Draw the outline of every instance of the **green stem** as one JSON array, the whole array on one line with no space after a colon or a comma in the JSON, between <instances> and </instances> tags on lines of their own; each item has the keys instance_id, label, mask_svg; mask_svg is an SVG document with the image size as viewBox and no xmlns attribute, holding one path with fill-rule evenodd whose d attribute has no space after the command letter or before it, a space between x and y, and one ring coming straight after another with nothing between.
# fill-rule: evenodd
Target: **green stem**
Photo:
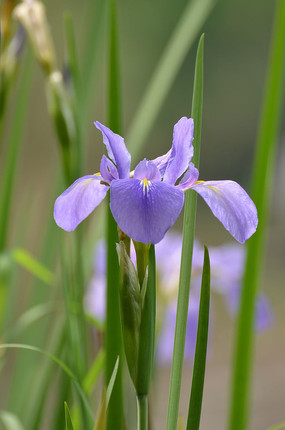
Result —
<instances>
[{"instance_id":1,"label":"green stem","mask_svg":"<svg viewBox=\"0 0 285 430\"><path fill-rule=\"evenodd\" d=\"M148 428L148 399L147 395L138 395L137 398L137 430L147 430Z\"/></svg>"},{"instance_id":2,"label":"green stem","mask_svg":"<svg viewBox=\"0 0 285 430\"><path fill-rule=\"evenodd\" d=\"M171 374L169 401L168 407L167 430L176 430L177 426L179 406L180 393L183 364L188 308L190 289L190 283L192 264L192 259L195 229L196 211L196 206L197 196L192 190L186 191L184 214L183 235L181 265L177 309L174 346ZM192 108L192 117L194 120L194 154L193 161L196 167L199 167L200 144L201 136L202 105L203 91L203 46L204 38L202 34L197 51L194 85Z\"/></svg>"},{"instance_id":3,"label":"green stem","mask_svg":"<svg viewBox=\"0 0 285 430\"><path fill-rule=\"evenodd\" d=\"M284 45L285 41L285 0L278 0L277 5L275 23L273 35L267 80L258 136L253 179L253 189L252 196L257 208L259 223L256 233L248 242L248 251L241 298L241 305L238 323L235 353L229 430L244 430L248 427L250 396L254 346L254 326L255 304L261 277L266 235L266 227L270 204L270 194L272 186L274 163L282 109L282 98L284 85L285 57Z\"/></svg>"}]
</instances>

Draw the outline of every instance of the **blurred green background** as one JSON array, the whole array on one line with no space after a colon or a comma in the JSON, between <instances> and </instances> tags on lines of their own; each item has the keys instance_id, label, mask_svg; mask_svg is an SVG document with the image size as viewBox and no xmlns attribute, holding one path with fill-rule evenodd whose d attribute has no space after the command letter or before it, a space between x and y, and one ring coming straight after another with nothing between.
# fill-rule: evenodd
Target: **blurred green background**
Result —
<instances>
[{"instance_id":1,"label":"blurred green background","mask_svg":"<svg viewBox=\"0 0 285 430\"><path fill-rule=\"evenodd\" d=\"M205 33L205 84L200 179L232 179L237 181L250 193L249 187L256 136L268 56L275 2L264 0L240 1L218 0L203 29ZM55 180L59 165L57 143L46 106L44 77L39 67L36 63L29 102L16 182L9 241L10 246L23 246L35 255L39 254L47 224L52 218ZM273 304L277 323L267 332L257 336L256 363L255 367L252 430L262 430L284 419L285 378L284 371L285 348L284 335L285 274L284 269L285 241L284 227L285 193L285 177L284 120L278 152L268 232L268 241L262 288L268 295ZM186 5L187 0L146 0L142 1L120 0L118 4L119 14L124 123L126 134L158 60ZM205 395L202 416L201 429L224 430L227 419L227 414L234 327L220 302L215 299L214 337L213 348L207 365ZM169 93L143 149L142 156L150 159L166 152L171 144L173 126L182 115L190 116L196 41L188 55ZM88 139L85 143L86 152L85 175L98 171L100 157L103 150L100 134L93 125L94 120L105 121L106 97L106 43L102 41L100 56L101 65L99 82L94 82L91 108L86 119ZM86 20L91 1L51 1L46 2L48 17L58 56L63 67L63 42L64 36L62 19L64 10L70 10L74 19L79 56L83 39L86 39ZM205 204L199 199L197 223L197 235L200 241L210 246L232 240L229 235L212 215ZM153 384L152 396L156 428L164 428L168 395L169 369L161 369ZM187 414L191 369L186 368L183 383L181 413ZM26 278L24 274L19 280L19 311L25 309ZM10 108L8 122L13 128L13 108ZM14 104L18 100L14 94ZM3 169L3 158L0 163Z\"/></svg>"}]
</instances>

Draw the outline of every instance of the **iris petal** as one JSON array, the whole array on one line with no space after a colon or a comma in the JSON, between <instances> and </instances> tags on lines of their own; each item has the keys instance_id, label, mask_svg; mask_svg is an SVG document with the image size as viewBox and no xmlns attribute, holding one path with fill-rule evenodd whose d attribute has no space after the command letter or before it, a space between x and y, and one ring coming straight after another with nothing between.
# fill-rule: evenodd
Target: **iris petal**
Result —
<instances>
[{"instance_id":1,"label":"iris petal","mask_svg":"<svg viewBox=\"0 0 285 430\"><path fill-rule=\"evenodd\" d=\"M161 180L161 176L158 168L153 161L148 161L145 159L139 163L135 169L134 174L134 178L136 179L140 179L142 180L146 178L148 180L152 181L154 180L159 181Z\"/></svg>"},{"instance_id":2,"label":"iris petal","mask_svg":"<svg viewBox=\"0 0 285 430\"><path fill-rule=\"evenodd\" d=\"M195 167L193 163L190 163L189 165L189 169L187 170L179 184L177 186L179 189L186 190L192 187L197 181L199 176L199 172L197 168Z\"/></svg>"},{"instance_id":3,"label":"iris petal","mask_svg":"<svg viewBox=\"0 0 285 430\"><path fill-rule=\"evenodd\" d=\"M118 172L116 167L113 163L113 162L108 159L105 155L103 155L101 160L100 167L100 172L102 176L107 182L112 183L110 182L114 179L118 179Z\"/></svg>"},{"instance_id":4,"label":"iris petal","mask_svg":"<svg viewBox=\"0 0 285 430\"><path fill-rule=\"evenodd\" d=\"M131 178L133 179L115 180L111 182L111 190L110 205L112 213L118 225L128 236L137 241L144 243L158 243L164 236L166 232L175 222L183 206L184 200L184 193L174 187L159 181L150 182L146 185L142 180Z\"/></svg>"},{"instance_id":5,"label":"iris petal","mask_svg":"<svg viewBox=\"0 0 285 430\"><path fill-rule=\"evenodd\" d=\"M54 218L58 226L67 231L73 231L101 202L105 197L109 188L110 187L100 183L101 179L101 176L93 175L89 175L80 178L73 183L66 191L57 198L54 207Z\"/></svg>"},{"instance_id":6,"label":"iris petal","mask_svg":"<svg viewBox=\"0 0 285 430\"><path fill-rule=\"evenodd\" d=\"M101 123L97 121L93 124L103 133L103 141L106 146L108 155L110 158L116 165L118 169L119 177L121 179L129 178L130 170L131 156L127 149L123 138L117 134L113 132L107 127L101 124Z\"/></svg>"},{"instance_id":7,"label":"iris petal","mask_svg":"<svg viewBox=\"0 0 285 430\"><path fill-rule=\"evenodd\" d=\"M178 178L184 173L188 166L193 156L194 151L192 143L193 139L194 123L192 118L182 117L177 123L174 127L173 136L173 142L168 164L165 171L164 178L164 182L174 185Z\"/></svg>"},{"instance_id":8,"label":"iris petal","mask_svg":"<svg viewBox=\"0 0 285 430\"><path fill-rule=\"evenodd\" d=\"M246 192L240 185L233 181L226 180L224 181L208 181L196 184L193 188L205 201L209 206L215 216L221 221L224 226L236 240L243 243L255 232L258 223L256 207Z\"/></svg>"}]
</instances>

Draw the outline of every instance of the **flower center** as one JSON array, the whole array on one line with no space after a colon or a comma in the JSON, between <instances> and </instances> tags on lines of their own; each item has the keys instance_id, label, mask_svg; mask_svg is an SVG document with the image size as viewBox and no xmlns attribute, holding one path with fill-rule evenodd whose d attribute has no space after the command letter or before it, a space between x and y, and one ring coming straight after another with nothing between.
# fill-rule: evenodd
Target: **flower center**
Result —
<instances>
[{"instance_id":1,"label":"flower center","mask_svg":"<svg viewBox=\"0 0 285 430\"><path fill-rule=\"evenodd\" d=\"M142 180L141 180L140 184L143 185L143 192L144 194L148 192L150 183L150 181L149 181L145 178Z\"/></svg>"}]
</instances>

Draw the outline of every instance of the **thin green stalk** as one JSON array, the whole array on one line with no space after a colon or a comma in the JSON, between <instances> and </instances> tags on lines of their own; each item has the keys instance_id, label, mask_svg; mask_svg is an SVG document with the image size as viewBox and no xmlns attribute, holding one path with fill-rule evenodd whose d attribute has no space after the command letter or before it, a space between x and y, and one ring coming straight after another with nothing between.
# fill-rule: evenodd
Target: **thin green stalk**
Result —
<instances>
[{"instance_id":1,"label":"thin green stalk","mask_svg":"<svg viewBox=\"0 0 285 430\"><path fill-rule=\"evenodd\" d=\"M25 59L23 63L23 68L19 86L19 91L13 117L13 124L11 128L11 133L7 147L7 152L3 174L1 181L2 182L0 204L0 253L5 248L7 239L8 227L10 216L10 210L13 192L12 193L15 177L20 145L22 141L24 121L27 110L27 104L32 76L32 68L33 64L31 52L31 49L28 49Z\"/></svg>"},{"instance_id":2,"label":"thin green stalk","mask_svg":"<svg viewBox=\"0 0 285 430\"><path fill-rule=\"evenodd\" d=\"M170 390L168 407L167 430L176 430L177 426L181 383L185 343L186 329L190 288L190 284L195 227L196 211L196 194L190 190L186 192L184 214L183 235L181 265L178 297L174 347L171 373ZM203 91L203 57L204 35L202 35L200 39L197 52L192 105L192 117L194 121L194 154L193 161L196 167L199 167L200 144L201 138L202 105Z\"/></svg>"},{"instance_id":3,"label":"thin green stalk","mask_svg":"<svg viewBox=\"0 0 285 430\"><path fill-rule=\"evenodd\" d=\"M199 312L197 336L195 354L193 373L187 425L187 430L199 430L203 394L207 352L208 330L209 321L210 299L210 263L208 250L206 246L204 248L204 260L201 287Z\"/></svg>"},{"instance_id":4,"label":"thin green stalk","mask_svg":"<svg viewBox=\"0 0 285 430\"><path fill-rule=\"evenodd\" d=\"M278 0L277 5L269 65L261 118L258 135L252 186L252 198L256 205L259 218L259 225L257 231L248 242L248 250L242 291L241 306L238 320L236 344L234 360L233 379L230 414L229 430L245 430L248 426L251 395L251 388L254 345L254 324L255 302L261 279L265 246L267 220L269 211L273 177L275 156L281 117L285 70L285 0Z\"/></svg>"},{"instance_id":5,"label":"thin green stalk","mask_svg":"<svg viewBox=\"0 0 285 430\"><path fill-rule=\"evenodd\" d=\"M107 227L107 292L105 348L106 348L106 385L111 377L118 355L120 358L118 371L108 409L107 428L109 430L117 429L122 430L124 426L122 378L122 356L123 346L120 315L119 284L119 268L118 257L116 251L116 242L118 242L118 237L117 226L111 213L108 204ZM121 134L121 108L120 85L119 60L119 55L115 1L110 1L109 10L110 15L109 42L109 67L108 90L108 124L113 131Z\"/></svg>"},{"instance_id":6,"label":"thin green stalk","mask_svg":"<svg viewBox=\"0 0 285 430\"><path fill-rule=\"evenodd\" d=\"M137 396L137 430L147 430L148 428L148 399L147 395L140 395L142 396Z\"/></svg>"},{"instance_id":7,"label":"thin green stalk","mask_svg":"<svg viewBox=\"0 0 285 430\"><path fill-rule=\"evenodd\" d=\"M190 48L215 4L216 0L191 0L188 3L162 55L150 81L131 126L127 136L128 147L131 151L133 156L138 156L138 152L155 122L160 109L173 82Z\"/></svg>"}]
</instances>

